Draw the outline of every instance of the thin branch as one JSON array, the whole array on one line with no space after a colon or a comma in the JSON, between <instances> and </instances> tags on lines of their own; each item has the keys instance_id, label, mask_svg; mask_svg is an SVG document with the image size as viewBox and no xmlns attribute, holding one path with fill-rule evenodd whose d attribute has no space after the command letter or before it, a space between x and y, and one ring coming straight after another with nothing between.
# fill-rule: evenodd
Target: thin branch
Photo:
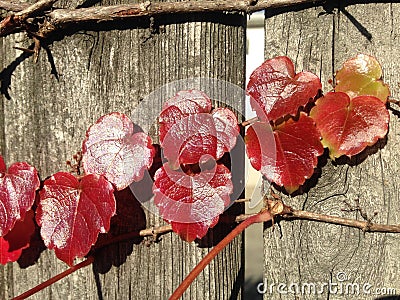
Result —
<instances>
[{"instance_id":1,"label":"thin branch","mask_svg":"<svg viewBox=\"0 0 400 300\"><path fill-rule=\"evenodd\" d=\"M400 233L400 225L391 225L377 224L370 221L361 221L353 219L346 218L316 213L307 211L297 210L292 210L291 214L282 215L286 219L294 219L310 220L314 221L327 223L340 225L350 227L357 228L365 232L375 232L396 233Z\"/></svg>"},{"instance_id":2,"label":"thin branch","mask_svg":"<svg viewBox=\"0 0 400 300\"><path fill-rule=\"evenodd\" d=\"M44 38L56 30L62 29L72 24L76 26L80 23L91 22L98 22L136 18L146 16L153 16L169 14L209 12L240 12L251 13L257 11L282 7L292 6L301 4L326 2L323 0L233 0L228 1L224 0L202 0L198 1L170 2L158 2L154 3L150 1L140 3L108 6L99 6L86 8L70 9L55 9L42 15L46 21L42 23L37 32L30 34L35 34L40 37ZM15 22L11 15L0 23L0 36L4 36L16 32L24 26L18 18ZM28 7L23 7L23 10L15 15L17 18L20 14L24 16L46 10L56 1L46 0L42 0L37 3ZM15 8L5 1L0 1L0 8L15 11L20 9L21 5L17 3ZM12 26L14 30L11 30Z\"/></svg>"},{"instance_id":3,"label":"thin branch","mask_svg":"<svg viewBox=\"0 0 400 300\"><path fill-rule=\"evenodd\" d=\"M172 227L169 223L168 225L163 225L163 226L147 228L139 231L130 232L125 234L122 234L112 238L113 239L106 240L100 243L97 243L94 248L95 250L113 244L129 240L133 238L142 237L153 237L154 241L157 241L160 236L168 233L172 231ZM257 214L242 214L234 217L234 222L239 223ZM233 218L227 218L232 222Z\"/></svg>"}]
</instances>

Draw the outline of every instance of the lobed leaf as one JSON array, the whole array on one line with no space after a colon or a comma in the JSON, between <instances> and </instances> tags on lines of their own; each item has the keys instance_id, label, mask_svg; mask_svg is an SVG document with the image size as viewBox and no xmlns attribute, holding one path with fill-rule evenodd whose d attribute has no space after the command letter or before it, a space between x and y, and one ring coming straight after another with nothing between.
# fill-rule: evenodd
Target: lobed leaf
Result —
<instances>
[{"instance_id":1,"label":"lobed leaf","mask_svg":"<svg viewBox=\"0 0 400 300\"><path fill-rule=\"evenodd\" d=\"M7 171L6 166L2 157L0 155L0 237L6 235L13 227L16 221L23 220L27 211L31 209L35 199L36 191L39 189L40 183L36 169L25 162L18 162L11 165Z\"/></svg>"},{"instance_id":2,"label":"lobed leaf","mask_svg":"<svg viewBox=\"0 0 400 300\"><path fill-rule=\"evenodd\" d=\"M246 143L246 151L252 165L255 169L260 171L268 180L280 186L284 186L287 191L291 193L298 189L300 185L304 184L305 180L311 177L318 162L318 156L323 155L323 147L320 141L320 135L313 120L304 113L301 113L298 122L291 119L273 128L267 122L257 122L248 128L245 139Z\"/></svg>"},{"instance_id":3,"label":"lobed leaf","mask_svg":"<svg viewBox=\"0 0 400 300\"><path fill-rule=\"evenodd\" d=\"M191 223L170 222L172 227L173 232L177 233L183 241L191 242L196 239L200 239L204 237L207 233L209 229L214 227L219 221L219 216L209 220L205 220L201 222Z\"/></svg>"},{"instance_id":4,"label":"lobed leaf","mask_svg":"<svg viewBox=\"0 0 400 300\"><path fill-rule=\"evenodd\" d=\"M384 103L379 99L373 96L360 96L350 99L348 94L341 92L330 92L316 101L316 106L311 110L310 115L315 121L318 128L322 136L322 144L329 149L331 158L333 159L345 155L350 157L359 153L367 147L376 143L379 138L383 138L388 132L389 113Z\"/></svg>"},{"instance_id":5,"label":"lobed leaf","mask_svg":"<svg viewBox=\"0 0 400 300\"><path fill-rule=\"evenodd\" d=\"M335 92L345 92L352 98L363 95L368 95L377 97L384 103L386 103L390 93L388 86L381 80L382 76L382 70L380 65L374 57L364 54L360 54L355 57L348 60L344 63L342 68L336 72L336 79Z\"/></svg>"},{"instance_id":6,"label":"lobed leaf","mask_svg":"<svg viewBox=\"0 0 400 300\"><path fill-rule=\"evenodd\" d=\"M295 75L294 64L286 55L267 60L251 74L246 90L248 95L250 95L250 102L252 107L256 112L258 117L264 121L274 121L287 115L296 115L300 107L304 107L315 98L322 87L320 80L315 74L308 72L301 72Z\"/></svg>"},{"instance_id":7,"label":"lobed leaf","mask_svg":"<svg viewBox=\"0 0 400 300\"><path fill-rule=\"evenodd\" d=\"M57 257L65 262L69 265L73 264L74 258L85 256L96 241L99 233L103 233L109 230L111 217L115 214L116 206L112 185L102 176L91 174L84 176L80 181L70 173L60 172L55 174L45 181L43 188L40 192L40 202L37 209L36 219L41 229L41 234L46 246L50 249L54 249Z\"/></svg>"},{"instance_id":8,"label":"lobed leaf","mask_svg":"<svg viewBox=\"0 0 400 300\"><path fill-rule=\"evenodd\" d=\"M102 117L93 125L87 130L86 137L83 143L83 157L82 161L85 172L104 176L112 183L116 186L117 190L122 190L134 181L140 181L143 177L145 171L151 166L154 154L154 148L150 137L142 132L135 132L133 123L127 116L121 113L113 112Z\"/></svg>"},{"instance_id":9,"label":"lobed leaf","mask_svg":"<svg viewBox=\"0 0 400 300\"><path fill-rule=\"evenodd\" d=\"M179 164L195 164L201 161L203 156L210 156L217 160L221 158L225 152L229 152L235 145L239 130L235 114L230 110L226 108L217 108L211 112L211 100L203 92L190 90L191 91L182 91L168 101L160 115L159 119L160 125L160 141L164 151L164 155L169 161L174 168L178 168Z\"/></svg>"},{"instance_id":10,"label":"lobed leaf","mask_svg":"<svg viewBox=\"0 0 400 300\"><path fill-rule=\"evenodd\" d=\"M218 164L210 170L203 170L198 173L193 173L187 174L181 170L174 170L170 168L169 164L164 164L155 174L153 188L154 198L154 202L159 209L160 216L172 224L174 231L178 233L184 240L192 241L196 238L202 238L206 233L208 228L214 226L218 220L219 216L230 203L230 195L233 191L233 184L231 180L231 174L228 168L221 164Z\"/></svg>"},{"instance_id":11,"label":"lobed leaf","mask_svg":"<svg viewBox=\"0 0 400 300\"><path fill-rule=\"evenodd\" d=\"M210 113L212 108L212 104L210 99L204 92L196 90L185 90L183 91L179 91L176 95L169 99L164 103L162 112L160 113L159 120L160 142L162 143L165 137L172 126L178 121L192 115L199 113Z\"/></svg>"}]
</instances>

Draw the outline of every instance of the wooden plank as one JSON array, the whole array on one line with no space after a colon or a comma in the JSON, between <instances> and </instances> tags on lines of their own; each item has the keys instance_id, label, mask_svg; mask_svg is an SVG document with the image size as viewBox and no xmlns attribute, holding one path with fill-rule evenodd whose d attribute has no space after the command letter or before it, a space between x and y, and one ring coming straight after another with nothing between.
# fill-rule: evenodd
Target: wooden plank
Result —
<instances>
[{"instance_id":1,"label":"wooden plank","mask_svg":"<svg viewBox=\"0 0 400 300\"><path fill-rule=\"evenodd\" d=\"M41 53L37 66L29 59L20 59L21 53L12 46L28 47L30 43L24 35L20 34L0 40L0 70L11 69L9 76L11 82L8 91L10 101L3 94L0 98L2 113L0 117L1 129L1 150L8 163L21 160L30 162L38 168L42 179L59 170L66 170L65 163L80 147L87 128L100 116L111 111L120 111L131 115L138 103L159 86L175 80L201 76L221 79L242 87L244 83L245 29L245 17L241 15L207 14L203 16L165 16L156 20L157 32L152 33L148 28L150 19L143 19L127 23L99 25L59 38L50 45L51 58L54 62L59 78L51 75L51 65L45 51ZM193 243L182 242L176 235L170 234L163 236L160 243L150 245L126 243L112 249L107 249L94 265L78 272L35 295L32 299L166 299L221 235L233 225L227 224L223 230L215 230L200 247ZM240 298L243 280L242 241L239 236L199 277L185 295L185 299L233 299ZM52 251L46 250L40 254L40 259L31 266L22 268L16 263L0 267L0 299L7 299L19 294L66 269L66 265L56 259ZM146 212L146 226L157 226L164 223L158 217ZM163 99L159 99L152 111L142 111L143 118L160 111ZM241 109L243 103L240 98L235 104L231 99L229 105ZM56 5L76 6L78 2L60 1ZM139 209L136 218L143 220L144 212ZM102 0L103 5L116 3Z\"/></svg>"},{"instance_id":2,"label":"wooden plank","mask_svg":"<svg viewBox=\"0 0 400 300\"><path fill-rule=\"evenodd\" d=\"M398 246L399 236L395 234L363 234L360 230L307 221L283 222L272 231L268 229L264 231L265 251L265 299L374 299L380 295L368 295L362 292L362 284L371 284L370 292L376 292L376 288L394 288L400 294L400 251ZM394 98L398 97L398 79L400 75L396 57L400 56L399 37L399 18L400 8L399 4L382 3L351 5L333 9L328 13L321 7L304 9L288 12L276 11L269 14L266 19L265 56L287 55L294 60L297 70L310 70L321 76L325 91L330 90L327 81L345 60L359 53L371 54L376 57L383 67L385 81L389 84ZM390 130L387 140L368 150L368 157L360 155L349 164L344 159L339 159L335 162L321 160L317 176L308 182L303 195L290 198L284 195L285 202L296 208L334 215L362 219L358 212L345 212L341 210L346 208L345 200L352 204L358 198L361 206L371 217L376 210L378 214L373 221L385 224L398 224L400 220L397 213L400 208L398 191L400 182L397 175L400 167L398 155L399 133L397 110L391 110ZM286 289L291 283L300 287L300 292L284 294L277 291L278 284L286 284ZM301 294L302 284L315 284L322 293L308 293L306 285L305 294ZM343 290L323 288L321 284L342 284ZM349 284L357 284L360 289L360 294L356 296ZM346 288L349 294L345 294Z\"/></svg>"}]
</instances>

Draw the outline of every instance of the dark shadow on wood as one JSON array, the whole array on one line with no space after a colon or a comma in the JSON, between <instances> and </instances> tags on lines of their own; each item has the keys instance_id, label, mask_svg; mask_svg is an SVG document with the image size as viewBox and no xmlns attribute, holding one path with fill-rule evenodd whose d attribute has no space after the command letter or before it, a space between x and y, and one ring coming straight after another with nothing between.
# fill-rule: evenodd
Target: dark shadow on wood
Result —
<instances>
[{"instance_id":1,"label":"dark shadow on wood","mask_svg":"<svg viewBox=\"0 0 400 300\"><path fill-rule=\"evenodd\" d=\"M97 291L98 300L102 300L104 299L103 294L101 280L98 272L96 271L95 266L96 265L92 264L92 270L93 272L96 285Z\"/></svg>"},{"instance_id":2,"label":"dark shadow on wood","mask_svg":"<svg viewBox=\"0 0 400 300\"><path fill-rule=\"evenodd\" d=\"M203 13L192 13L176 14L162 15L151 17L144 16L129 20L106 21L102 22L89 22L75 26L70 25L64 29L56 31L50 36L48 38L48 43L50 44L55 41L60 41L66 36L72 35L82 31L93 31L95 32L117 30L142 29L150 29L152 34L163 34L161 27L176 24L184 24L190 22L207 22L217 24L222 24L227 26L244 27L246 26L246 18L244 14L238 13L205 12Z\"/></svg>"},{"instance_id":3,"label":"dark shadow on wood","mask_svg":"<svg viewBox=\"0 0 400 300\"><path fill-rule=\"evenodd\" d=\"M35 227L32 235L30 239L28 248L23 249L21 255L17 261L20 268L24 269L35 264L40 257L41 253L47 249L41 236L40 232L40 228L36 222L35 218L33 216L33 222ZM36 211L37 206L36 204L39 200L39 192L36 195L35 203L32 207L32 211ZM43 186L43 182L41 182L41 189Z\"/></svg>"},{"instance_id":4,"label":"dark shadow on wood","mask_svg":"<svg viewBox=\"0 0 400 300\"><path fill-rule=\"evenodd\" d=\"M243 299L241 298L243 298L242 293L243 295L244 277L244 264L242 263L238 273L235 279L231 294L229 297L229 300Z\"/></svg>"},{"instance_id":5,"label":"dark shadow on wood","mask_svg":"<svg viewBox=\"0 0 400 300\"><path fill-rule=\"evenodd\" d=\"M51 75L54 75L58 82L59 80L59 76L54 60L53 56L50 49L47 44L43 44L42 46L45 51L47 55L48 62L50 63L51 71Z\"/></svg>"},{"instance_id":6,"label":"dark shadow on wood","mask_svg":"<svg viewBox=\"0 0 400 300\"><path fill-rule=\"evenodd\" d=\"M388 110L392 112L393 114L394 115L399 118L400 118L400 111L399 109L395 109L397 108L397 105L396 106L396 108L394 108L392 106L388 106Z\"/></svg>"},{"instance_id":7,"label":"dark shadow on wood","mask_svg":"<svg viewBox=\"0 0 400 300\"><path fill-rule=\"evenodd\" d=\"M82 8L87 8L92 6L102 1L98 0L87 0L85 1L81 4L76 7L77 9Z\"/></svg>"},{"instance_id":8,"label":"dark shadow on wood","mask_svg":"<svg viewBox=\"0 0 400 300\"><path fill-rule=\"evenodd\" d=\"M368 31L369 30L365 27L352 15L343 7L339 9L341 13L347 17L348 19L358 30L368 41L371 41L372 39L372 34Z\"/></svg>"},{"instance_id":9,"label":"dark shadow on wood","mask_svg":"<svg viewBox=\"0 0 400 300\"><path fill-rule=\"evenodd\" d=\"M114 192L117 205L116 215L112 217L110 229L107 234L100 234L96 244L102 244L107 241L111 241L120 235L132 232L139 232L141 230L146 228L146 216L139 202L137 201L128 187L123 190ZM95 273L97 272L103 274L109 271L112 266L120 266L125 262L128 256L132 253L134 244L139 244L144 240L139 235L129 240L106 246L96 250L94 254L95 258L93 265L93 269Z\"/></svg>"},{"instance_id":10,"label":"dark shadow on wood","mask_svg":"<svg viewBox=\"0 0 400 300\"><path fill-rule=\"evenodd\" d=\"M324 152L318 159L318 162L313 174L312 175L309 179L307 179L303 185L299 187L299 189L292 193L291 196L293 197L307 193L318 184L318 181L321 176L323 167L327 164L328 158L328 151L326 148ZM273 183L273 187L282 194L289 195L285 189L285 188L277 185ZM264 176L263 179L267 180Z\"/></svg>"},{"instance_id":11,"label":"dark shadow on wood","mask_svg":"<svg viewBox=\"0 0 400 300\"><path fill-rule=\"evenodd\" d=\"M327 1L318 5L311 3L304 4L291 7L286 7L266 10L265 17L268 18L282 14L290 12L295 12L320 6L324 9L324 12L320 12L317 16L319 17L327 15L336 14L338 11L348 18L348 19L367 40L370 41L372 40L373 36L365 26L351 14L345 8L352 5L362 4L385 3L392 3L398 1L374 1L348 0L346 1Z\"/></svg>"},{"instance_id":12,"label":"dark shadow on wood","mask_svg":"<svg viewBox=\"0 0 400 300\"><path fill-rule=\"evenodd\" d=\"M23 250L21 255L17 262L20 268L24 269L33 265L37 262L40 257L41 253L47 249L41 237L40 232L40 228L35 222L35 231L30 240L30 242L29 247Z\"/></svg>"},{"instance_id":13,"label":"dark shadow on wood","mask_svg":"<svg viewBox=\"0 0 400 300\"><path fill-rule=\"evenodd\" d=\"M16 69L23 61L33 55L32 54L32 53L25 52L21 52L23 53L18 57L5 68L0 72L0 94L5 95L6 99L11 100L11 95L10 97L9 91L11 88L11 80L13 73ZM27 48L31 50L34 48L34 44L32 44Z\"/></svg>"},{"instance_id":14,"label":"dark shadow on wood","mask_svg":"<svg viewBox=\"0 0 400 300\"><path fill-rule=\"evenodd\" d=\"M208 230L207 234L201 239L196 239L195 241L200 248L209 248L214 246L219 243L222 239L234 229L238 225L235 221L235 217L243 213L244 211L244 203L235 203L221 215L219 221L216 226Z\"/></svg>"},{"instance_id":15,"label":"dark shadow on wood","mask_svg":"<svg viewBox=\"0 0 400 300\"><path fill-rule=\"evenodd\" d=\"M234 189L232 195L235 195L235 199L230 198L233 204L220 216L219 221L215 227L210 229L204 238L200 239L195 239L199 247L211 247L217 244L238 225L235 221L236 216L244 213L244 203L234 203L234 201L245 196L244 191L244 148L240 145L236 145L232 151L232 160L230 153L226 153L217 161L232 171L232 165L233 159L236 164L232 176L232 181ZM234 152L243 152L241 156ZM238 161L239 159L243 159L242 161Z\"/></svg>"},{"instance_id":16,"label":"dark shadow on wood","mask_svg":"<svg viewBox=\"0 0 400 300\"><path fill-rule=\"evenodd\" d=\"M362 152L358 154L351 157L352 158L343 155L335 160L334 162L333 160L333 165L342 165L346 164L350 166L356 166L362 163L367 157L376 153L385 147L387 143L387 135L383 138L378 140L374 145L366 147Z\"/></svg>"},{"instance_id":17,"label":"dark shadow on wood","mask_svg":"<svg viewBox=\"0 0 400 300\"><path fill-rule=\"evenodd\" d=\"M393 295L389 296L386 296L375 298L375 300L400 300L400 295Z\"/></svg>"}]
</instances>

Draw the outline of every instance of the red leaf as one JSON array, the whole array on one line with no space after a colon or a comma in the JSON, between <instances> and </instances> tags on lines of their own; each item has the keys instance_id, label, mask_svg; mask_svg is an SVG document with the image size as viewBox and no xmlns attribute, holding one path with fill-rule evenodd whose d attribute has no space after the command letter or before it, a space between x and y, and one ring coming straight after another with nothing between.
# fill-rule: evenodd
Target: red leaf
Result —
<instances>
[{"instance_id":1,"label":"red leaf","mask_svg":"<svg viewBox=\"0 0 400 300\"><path fill-rule=\"evenodd\" d=\"M204 93L200 91L194 90L187 90L185 91L180 91L173 97L169 99L164 103L162 113L161 111L159 119L160 127L160 142L162 143L166 135L172 126L179 120L183 119L188 116L198 113L210 113L212 105L210 98Z\"/></svg>"},{"instance_id":2,"label":"red leaf","mask_svg":"<svg viewBox=\"0 0 400 300\"><path fill-rule=\"evenodd\" d=\"M229 109L225 108L216 108L211 112L213 119L216 133L217 141L217 146L216 159L221 158L225 152L228 152L232 150L236 144L237 138L240 132L236 115Z\"/></svg>"},{"instance_id":3,"label":"red leaf","mask_svg":"<svg viewBox=\"0 0 400 300\"><path fill-rule=\"evenodd\" d=\"M134 125L130 119L125 115L120 113L114 112L101 117L96 123L89 128L86 134L86 138L83 143L83 157L82 161L85 172L104 176L120 190L126 187L134 181L140 181L143 177L144 171L151 166L154 153L154 149L150 137L141 132L134 132Z\"/></svg>"},{"instance_id":4,"label":"red leaf","mask_svg":"<svg viewBox=\"0 0 400 300\"><path fill-rule=\"evenodd\" d=\"M230 170L221 164L217 164L212 170L203 170L199 173L188 175L181 170L172 170L167 163L155 173L153 188L154 196L154 202L159 209L159 212L162 217L173 224L173 228L185 239L189 241L198 238L202 238L206 233L208 228L214 225L218 220L219 216L230 203L230 195L233 191L233 187Z\"/></svg>"},{"instance_id":5,"label":"red leaf","mask_svg":"<svg viewBox=\"0 0 400 300\"><path fill-rule=\"evenodd\" d=\"M10 243L2 237L0 237L0 264L4 265L10 262L14 262L18 260L22 253L23 248L12 250L10 250Z\"/></svg>"},{"instance_id":6,"label":"red leaf","mask_svg":"<svg viewBox=\"0 0 400 300\"><path fill-rule=\"evenodd\" d=\"M272 129L268 123L262 122L258 122L249 127L245 136L247 154L253 167L261 172L268 180L273 182L280 186L284 186L289 193L293 192L309 178L313 173L318 161L317 157L323 154L323 147L320 141L320 136L312 119L301 112L298 122L291 119L284 123ZM273 129L273 135L270 133Z\"/></svg>"},{"instance_id":7,"label":"red leaf","mask_svg":"<svg viewBox=\"0 0 400 300\"><path fill-rule=\"evenodd\" d=\"M287 115L296 115L300 107L304 106L314 99L318 92L322 87L320 80L315 74L308 72L303 72L295 74L294 66L291 60L285 56L281 56L266 61L251 74L249 82L247 86L247 93L251 96L250 100L252 107L256 112L258 117L264 121L274 121Z\"/></svg>"},{"instance_id":8,"label":"red leaf","mask_svg":"<svg viewBox=\"0 0 400 300\"><path fill-rule=\"evenodd\" d=\"M20 257L23 249L29 247L31 237L35 231L35 225L33 220L34 214L32 210L29 210L26 214L24 220L18 220L12 230L8 234L3 237L0 237L0 264L5 264L9 262L13 262L17 261Z\"/></svg>"},{"instance_id":9,"label":"red leaf","mask_svg":"<svg viewBox=\"0 0 400 300\"><path fill-rule=\"evenodd\" d=\"M333 159L343 155L352 156L359 153L364 150L367 146L375 144L379 138L383 138L386 134L388 129L389 115L384 103L379 99L373 96L359 96L351 99L346 93L340 92L330 92L316 101L316 106L311 110L310 115L315 121L318 128L322 136L322 144L330 150L330 155Z\"/></svg>"},{"instance_id":10,"label":"red leaf","mask_svg":"<svg viewBox=\"0 0 400 300\"><path fill-rule=\"evenodd\" d=\"M161 145L164 150L164 155L175 169L180 164L195 164L199 162L204 155L209 155L217 160L221 158L225 152L229 152L235 145L239 130L235 114L230 110L226 108L217 108L211 112L211 100L203 92L197 91L181 91L167 102L159 117L160 127L160 137Z\"/></svg>"},{"instance_id":11,"label":"red leaf","mask_svg":"<svg viewBox=\"0 0 400 300\"><path fill-rule=\"evenodd\" d=\"M40 183L36 169L25 162L19 162L15 163L9 167L8 171L6 171L6 166L2 157L0 155L0 236L6 235L13 227L17 220L23 220L27 211L30 210L34 202L36 191L39 187Z\"/></svg>"},{"instance_id":12,"label":"red leaf","mask_svg":"<svg viewBox=\"0 0 400 300\"><path fill-rule=\"evenodd\" d=\"M115 214L116 208L115 200L112 186L104 177L92 174L84 176L80 181L70 173L60 172L55 174L44 182L44 186L40 193L40 202L37 211L36 219L41 229L41 235L46 245L50 249L54 249L57 257L71 266L75 257L83 257L88 253L92 245L96 242L99 232L105 233L109 230L111 217Z\"/></svg>"},{"instance_id":13,"label":"red leaf","mask_svg":"<svg viewBox=\"0 0 400 300\"><path fill-rule=\"evenodd\" d=\"M370 55L360 54L355 57L348 60L344 63L342 68L337 72L335 77L336 79L335 92L345 92L352 98L363 95L368 95L377 97L385 104L390 93L387 85L381 80L382 76L382 68L376 59Z\"/></svg>"}]
</instances>

